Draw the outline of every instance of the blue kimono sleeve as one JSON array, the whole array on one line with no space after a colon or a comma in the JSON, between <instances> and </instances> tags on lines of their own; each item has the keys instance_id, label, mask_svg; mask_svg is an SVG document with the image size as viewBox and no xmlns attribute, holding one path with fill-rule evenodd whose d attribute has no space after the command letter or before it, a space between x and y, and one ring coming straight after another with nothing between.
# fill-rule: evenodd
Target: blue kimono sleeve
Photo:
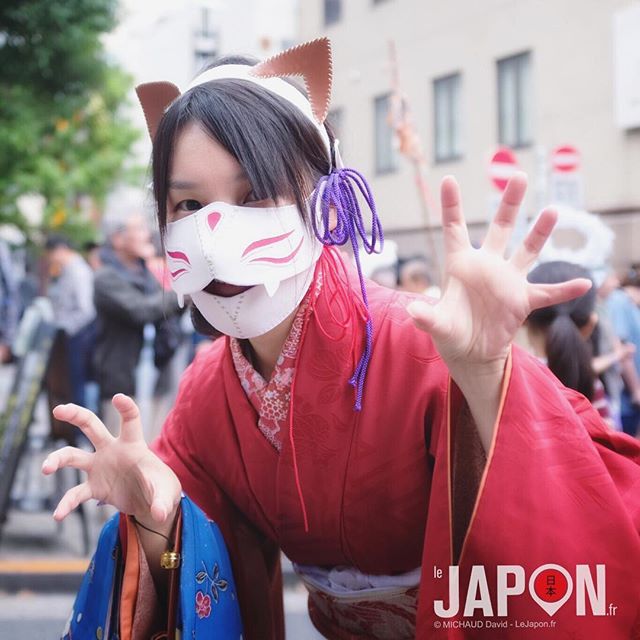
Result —
<instances>
[{"instance_id":1,"label":"blue kimono sleeve","mask_svg":"<svg viewBox=\"0 0 640 640\"><path fill-rule=\"evenodd\" d=\"M101 532L96 551L84 576L68 620L62 634L62 640L71 640L79 638L112 638L106 634L113 603L116 569L120 554L119 531L119 514L116 514L105 524Z\"/></svg>"},{"instance_id":2,"label":"blue kimono sleeve","mask_svg":"<svg viewBox=\"0 0 640 640\"><path fill-rule=\"evenodd\" d=\"M218 527L186 496L181 501L182 523L180 582L177 621L182 637L200 640L217 637L233 640L242 640L242 627L238 599L227 549ZM119 513L106 523L101 533L95 554L84 577L61 640L72 640L80 638L101 638L105 640L117 640L119 635L117 627L122 559L119 538Z\"/></svg>"}]
</instances>

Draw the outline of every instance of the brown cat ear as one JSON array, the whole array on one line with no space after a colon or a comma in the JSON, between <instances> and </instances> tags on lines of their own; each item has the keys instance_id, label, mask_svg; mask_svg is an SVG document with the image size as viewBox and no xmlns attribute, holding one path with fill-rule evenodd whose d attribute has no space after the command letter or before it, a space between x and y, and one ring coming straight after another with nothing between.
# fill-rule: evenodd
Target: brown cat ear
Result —
<instances>
[{"instance_id":1,"label":"brown cat ear","mask_svg":"<svg viewBox=\"0 0 640 640\"><path fill-rule=\"evenodd\" d=\"M302 75L314 116L319 124L323 123L327 116L330 104L332 80L332 58L330 41L325 36L286 50L260 63L252 68L250 74L261 78L296 76Z\"/></svg>"},{"instance_id":2,"label":"brown cat ear","mask_svg":"<svg viewBox=\"0 0 640 640\"><path fill-rule=\"evenodd\" d=\"M179 88L174 84L164 81L139 84L136 88L136 93L141 104L145 117L149 133L152 141L154 140L158 125L165 111L174 100L181 95Z\"/></svg>"}]
</instances>

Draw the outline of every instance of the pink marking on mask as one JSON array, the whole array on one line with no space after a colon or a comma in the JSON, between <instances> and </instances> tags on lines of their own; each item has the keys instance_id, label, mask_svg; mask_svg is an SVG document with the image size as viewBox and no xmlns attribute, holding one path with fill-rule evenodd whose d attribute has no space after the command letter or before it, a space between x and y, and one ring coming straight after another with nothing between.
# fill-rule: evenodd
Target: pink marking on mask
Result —
<instances>
[{"instance_id":1,"label":"pink marking on mask","mask_svg":"<svg viewBox=\"0 0 640 640\"><path fill-rule=\"evenodd\" d=\"M222 218L222 214L216 211L215 211L207 215L207 223L212 233Z\"/></svg>"},{"instance_id":2,"label":"pink marking on mask","mask_svg":"<svg viewBox=\"0 0 640 640\"><path fill-rule=\"evenodd\" d=\"M175 280L176 279L185 273L189 270L185 268L182 268L170 273L171 278Z\"/></svg>"},{"instance_id":3,"label":"pink marking on mask","mask_svg":"<svg viewBox=\"0 0 640 640\"><path fill-rule=\"evenodd\" d=\"M293 229L290 232L277 236L262 239L254 242L247 246L242 255L243 258L253 251L262 247L272 244L276 243L289 237L293 233Z\"/></svg>"},{"instance_id":4,"label":"pink marking on mask","mask_svg":"<svg viewBox=\"0 0 640 640\"><path fill-rule=\"evenodd\" d=\"M250 261L251 263L258 262L274 264L285 264L291 261L296 255L303 244L304 238L301 238L300 242L296 248L292 253L287 256L280 258L273 257L269 257L255 258Z\"/></svg>"},{"instance_id":5,"label":"pink marking on mask","mask_svg":"<svg viewBox=\"0 0 640 640\"><path fill-rule=\"evenodd\" d=\"M167 255L172 259L182 261L190 265L191 264L189 259L187 255L184 253L180 251L167 251Z\"/></svg>"}]
</instances>

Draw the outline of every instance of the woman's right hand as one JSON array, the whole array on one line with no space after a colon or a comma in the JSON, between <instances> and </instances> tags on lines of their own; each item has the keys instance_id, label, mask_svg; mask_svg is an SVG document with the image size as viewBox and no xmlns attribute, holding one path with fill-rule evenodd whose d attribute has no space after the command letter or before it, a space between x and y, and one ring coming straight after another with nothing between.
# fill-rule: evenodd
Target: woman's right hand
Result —
<instances>
[{"instance_id":1,"label":"woman's right hand","mask_svg":"<svg viewBox=\"0 0 640 640\"><path fill-rule=\"evenodd\" d=\"M121 415L121 429L118 437L114 437L93 412L74 404L58 405L52 410L55 417L79 427L96 449L93 453L69 446L53 451L43 463L42 471L46 476L64 467L76 468L86 472L87 477L84 482L68 490L60 501L53 515L54 519L61 521L75 508L92 498L111 505L120 511L134 516L143 523L172 523L180 501L181 485L174 472L151 451L145 442L138 408L132 399L122 394L116 394L111 402Z\"/></svg>"}]
</instances>

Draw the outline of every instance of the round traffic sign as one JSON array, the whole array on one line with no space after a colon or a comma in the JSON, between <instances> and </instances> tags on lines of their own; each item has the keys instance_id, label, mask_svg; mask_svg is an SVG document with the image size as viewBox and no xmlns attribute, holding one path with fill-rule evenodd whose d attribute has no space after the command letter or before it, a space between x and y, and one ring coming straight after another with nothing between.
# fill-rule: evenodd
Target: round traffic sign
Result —
<instances>
[{"instance_id":1,"label":"round traffic sign","mask_svg":"<svg viewBox=\"0 0 640 640\"><path fill-rule=\"evenodd\" d=\"M507 185L508 180L518 169L517 160L512 150L506 147L501 147L492 156L489 167L489 173L491 181L498 190L504 191Z\"/></svg>"},{"instance_id":2,"label":"round traffic sign","mask_svg":"<svg viewBox=\"0 0 640 640\"><path fill-rule=\"evenodd\" d=\"M570 145L562 145L553 150L551 157L551 163L554 172L567 173L574 172L579 168L580 160L580 155L577 149Z\"/></svg>"}]
</instances>

